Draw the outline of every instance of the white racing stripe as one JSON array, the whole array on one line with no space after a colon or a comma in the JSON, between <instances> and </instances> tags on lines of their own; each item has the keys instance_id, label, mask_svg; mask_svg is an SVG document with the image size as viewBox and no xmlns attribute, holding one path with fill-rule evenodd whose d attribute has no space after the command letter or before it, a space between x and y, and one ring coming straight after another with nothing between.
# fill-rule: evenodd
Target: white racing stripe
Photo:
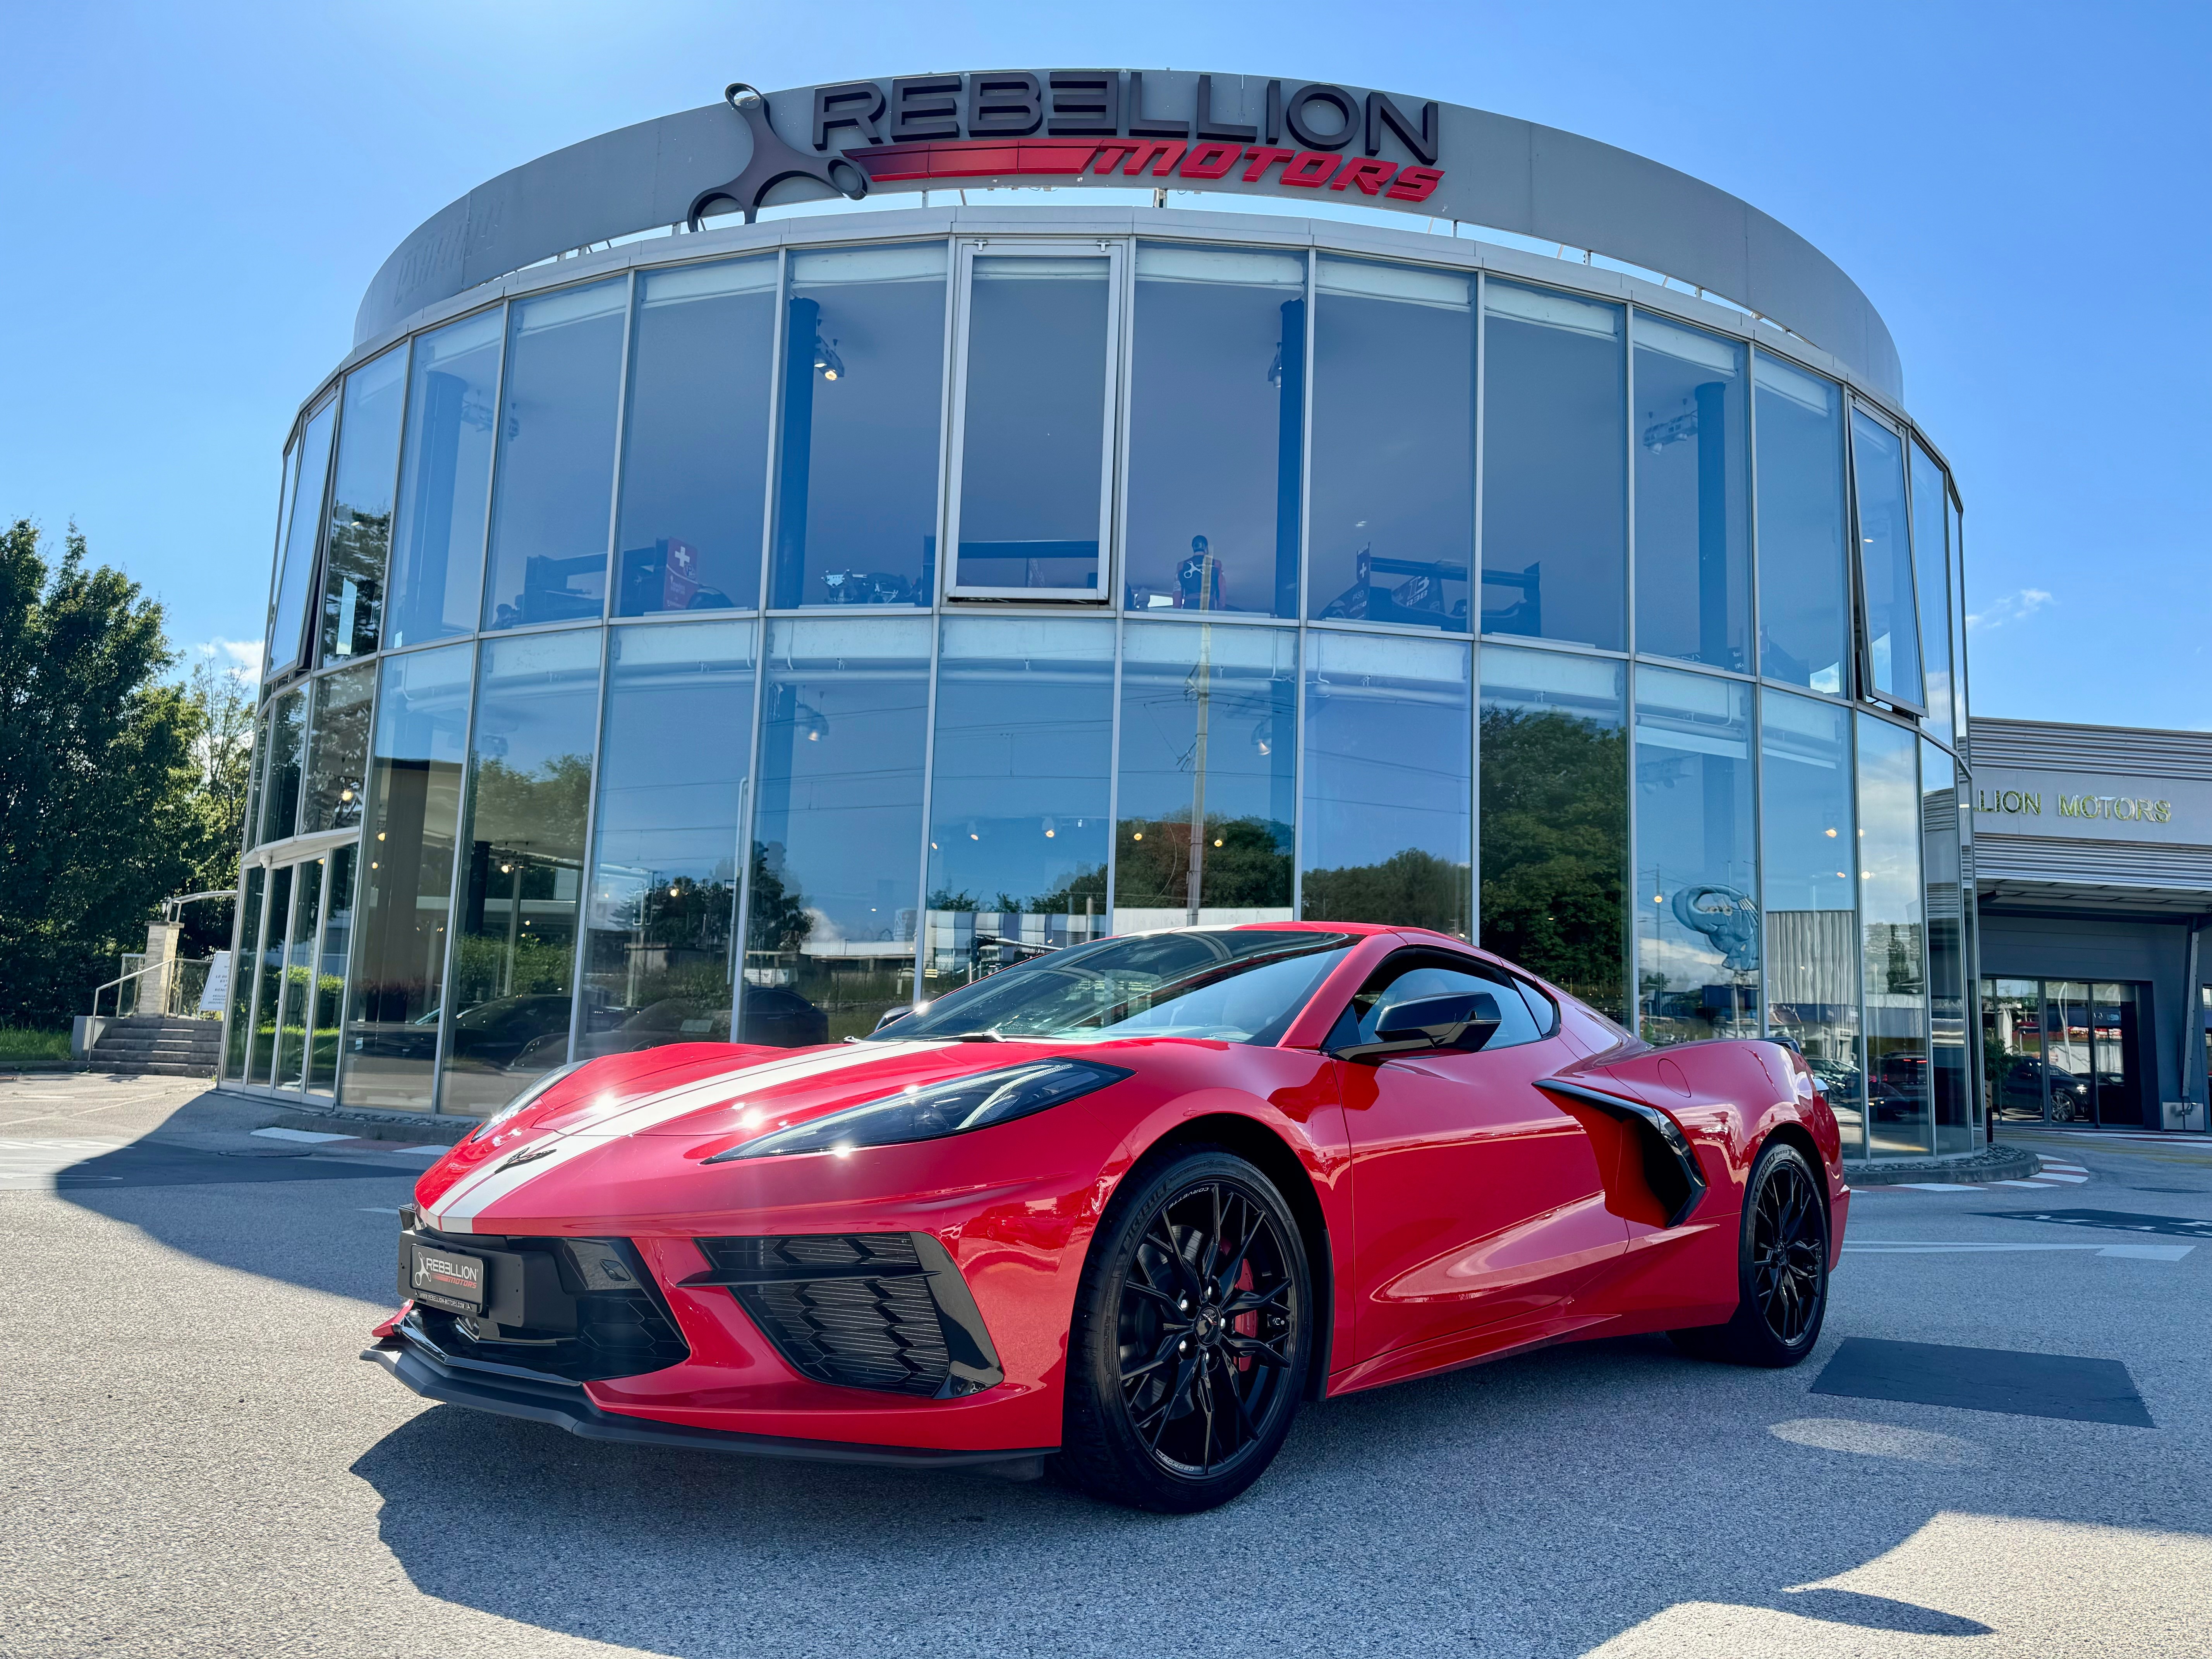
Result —
<instances>
[{"instance_id":1,"label":"white racing stripe","mask_svg":"<svg viewBox=\"0 0 2212 1659\"><path fill-rule=\"evenodd\" d=\"M731 1101L755 1088L780 1086L876 1061L938 1050L946 1043L912 1042L848 1045L828 1054L752 1064L623 1103L557 1134L554 1150L520 1165L507 1167L512 1159L497 1160L466 1176L423 1213L423 1219L436 1231L467 1233L486 1209L541 1175L610 1141L641 1133L691 1113ZM520 1151L544 1146L536 1140Z\"/></svg>"}]
</instances>

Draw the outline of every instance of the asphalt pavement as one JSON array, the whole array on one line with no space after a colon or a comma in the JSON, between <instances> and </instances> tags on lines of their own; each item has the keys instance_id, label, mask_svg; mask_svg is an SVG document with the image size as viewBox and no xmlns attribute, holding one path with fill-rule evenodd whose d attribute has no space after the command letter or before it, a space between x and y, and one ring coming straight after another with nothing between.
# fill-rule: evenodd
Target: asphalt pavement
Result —
<instances>
[{"instance_id":1,"label":"asphalt pavement","mask_svg":"<svg viewBox=\"0 0 2212 1659\"><path fill-rule=\"evenodd\" d=\"M32 1077L0 1085L0 1251L12 1281L0 1328L0 1654L468 1656L1265 1655L2203 1656L2212 1639L2212 1146L2040 1134L2031 1144L2087 1176L2057 1187L1863 1191L1820 1352L1791 1372L1747 1371L1683 1359L1661 1338L1571 1346L1308 1408L1273 1471L1239 1502L1211 1515L1169 1520L1102 1507L1052 1483L802 1465L584 1443L552 1429L422 1402L356 1356L391 1302L393 1215L427 1156L388 1145L256 1136L275 1113L174 1083ZM1915 1395L2003 1402L2003 1412L1917 1402Z\"/></svg>"}]
</instances>

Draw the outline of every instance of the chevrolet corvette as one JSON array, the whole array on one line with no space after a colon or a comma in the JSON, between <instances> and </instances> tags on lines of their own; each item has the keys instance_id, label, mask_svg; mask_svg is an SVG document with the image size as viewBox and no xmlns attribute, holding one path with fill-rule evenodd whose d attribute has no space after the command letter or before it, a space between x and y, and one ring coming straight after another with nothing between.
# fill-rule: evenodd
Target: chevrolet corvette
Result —
<instances>
[{"instance_id":1,"label":"chevrolet corvette","mask_svg":"<svg viewBox=\"0 0 2212 1659\"><path fill-rule=\"evenodd\" d=\"M1690 1355L1757 1366L1796 1364L1817 1342L1848 1209L1837 1121L1807 1060L1782 1042L1728 1038L1655 1049L1555 987L1452 938L1406 927L1287 922L1117 936L1042 955L891 1017L870 1037L798 1049L689 1042L605 1056L549 1073L425 1172L401 1218L396 1312L364 1354L426 1398L549 1423L589 1437L818 1459L1036 1473L1045 1462L1097 1497L1158 1512L1198 1511L1243 1492L1279 1453L1301 1404L1492 1359L1545 1343L1664 1331Z\"/></svg>"}]
</instances>

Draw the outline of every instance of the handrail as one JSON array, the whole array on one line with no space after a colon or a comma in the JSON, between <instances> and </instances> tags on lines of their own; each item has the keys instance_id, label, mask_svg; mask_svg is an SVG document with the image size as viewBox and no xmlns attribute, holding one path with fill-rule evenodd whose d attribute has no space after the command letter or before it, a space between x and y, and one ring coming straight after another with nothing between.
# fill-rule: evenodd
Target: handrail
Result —
<instances>
[{"instance_id":1,"label":"handrail","mask_svg":"<svg viewBox=\"0 0 2212 1659\"><path fill-rule=\"evenodd\" d=\"M213 963L213 957L204 958L167 958L153 963L96 987L94 994L91 1012L93 1018L99 1018L98 1005L101 994L111 989L116 990L116 1018L120 1018L120 987L146 975L167 969L172 971L191 965Z\"/></svg>"},{"instance_id":2,"label":"handrail","mask_svg":"<svg viewBox=\"0 0 2212 1659\"><path fill-rule=\"evenodd\" d=\"M164 921L175 921L180 919L182 908L190 903L207 899L235 898L238 895L238 889L212 890L179 896L164 900Z\"/></svg>"},{"instance_id":3,"label":"handrail","mask_svg":"<svg viewBox=\"0 0 2212 1659\"><path fill-rule=\"evenodd\" d=\"M164 958L100 985L95 988L91 1012L93 1017L98 1018L98 1003L101 994L110 989L117 990L117 1018L119 1018L120 987L145 975L173 969L176 964L175 959Z\"/></svg>"}]
</instances>

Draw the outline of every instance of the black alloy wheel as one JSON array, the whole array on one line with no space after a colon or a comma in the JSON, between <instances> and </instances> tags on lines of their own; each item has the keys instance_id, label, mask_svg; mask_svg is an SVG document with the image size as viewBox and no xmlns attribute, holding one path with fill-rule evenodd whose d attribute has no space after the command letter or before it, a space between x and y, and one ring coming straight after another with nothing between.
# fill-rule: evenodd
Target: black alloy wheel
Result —
<instances>
[{"instance_id":1,"label":"black alloy wheel","mask_svg":"<svg viewBox=\"0 0 2212 1659\"><path fill-rule=\"evenodd\" d=\"M1739 1249L1739 1305L1734 1316L1724 1324L1670 1332L1677 1346L1693 1356L1757 1366L1785 1367L1798 1364L1813 1352L1824 1322L1829 1277L1830 1239L1827 1204L1814 1168L1799 1150L1777 1140L1762 1150L1747 1184Z\"/></svg>"},{"instance_id":2,"label":"black alloy wheel","mask_svg":"<svg viewBox=\"0 0 2212 1659\"><path fill-rule=\"evenodd\" d=\"M1194 1148L1126 1180L1091 1245L1073 1331L1061 1465L1081 1487L1114 1501L1163 1512L1191 1512L1225 1502L1257 1480L1286 1437L1306 1376L1312 1316L1310 1277L1299 1229L1276 1187L1252 1164L1216 1148Z\"/></svg>"}]
</instances>

